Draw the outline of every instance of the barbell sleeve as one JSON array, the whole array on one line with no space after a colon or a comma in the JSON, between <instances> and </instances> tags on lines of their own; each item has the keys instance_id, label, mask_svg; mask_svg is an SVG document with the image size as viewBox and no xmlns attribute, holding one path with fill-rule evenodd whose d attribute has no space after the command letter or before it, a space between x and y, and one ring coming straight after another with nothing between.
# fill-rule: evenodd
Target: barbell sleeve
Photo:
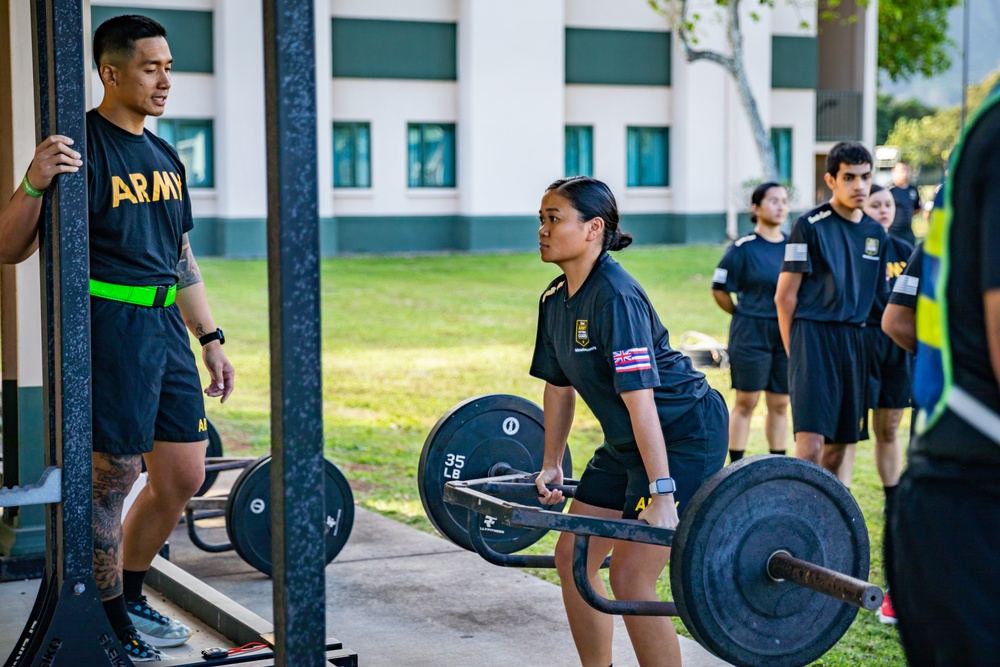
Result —
<instances>
[{"instance_id":1,"label":"barbell sleeve","mask_svg":"<svg viewBox=\"0 0 1000 667\"><path fill-rule=\"evenodd\" d=\"M767 574L776 581L788 581L861 608L871 611L878 609L882 603L884 594L878 586L806 561L796 558L786 551L778 550L770 556L766 565Z\"/></svg>"}]
</instances>

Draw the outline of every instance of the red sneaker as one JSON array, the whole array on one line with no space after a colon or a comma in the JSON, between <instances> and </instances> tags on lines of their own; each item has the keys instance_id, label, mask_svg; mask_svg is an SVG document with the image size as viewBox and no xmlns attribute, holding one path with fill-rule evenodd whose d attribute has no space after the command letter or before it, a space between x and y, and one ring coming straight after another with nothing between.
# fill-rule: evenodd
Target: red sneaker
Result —
<instances>
[{"instance_id":1,"label":"red sneaker","mask_svg":"<svg viewBox=\"0 0 1000 667\"><path fill-rule=\"evenodd\" d=\"M897 620L891 601L889 592L887 590L882 604L879 610L878 615L880 622L884 624L896 624Z\"/></svg>"}]
</instances>

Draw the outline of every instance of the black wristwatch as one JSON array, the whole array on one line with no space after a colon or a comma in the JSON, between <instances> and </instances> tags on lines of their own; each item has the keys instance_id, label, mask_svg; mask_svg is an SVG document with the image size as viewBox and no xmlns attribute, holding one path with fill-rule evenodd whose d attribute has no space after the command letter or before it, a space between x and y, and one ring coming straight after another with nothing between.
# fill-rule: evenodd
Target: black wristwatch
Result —
<instances>
[{"instance_id":1,"label":"black wristwatch","mask_svg":"<svg viewBox=\"0 0 1000 667\"><path fill-rule=\"evenodd\" d=\"M666 478L660 478L649 484L649 491L651 495L660 495L673 494L676 490L676 484L673 478L668 477Z\"/></svg>"},{"instance_id":2,"label":"black wristwatch","mask_svg":"<svg viewBox=\"0 0 1000 667\"><path fill-rule=\"evenodd\" d=\"M222 346L225 342L225 337L222 328L217 328L215 332L208 333L203 336L199 337L199 341L202 346L204 346L211 342L218 340Z\"/></svg>"}]
</instances>

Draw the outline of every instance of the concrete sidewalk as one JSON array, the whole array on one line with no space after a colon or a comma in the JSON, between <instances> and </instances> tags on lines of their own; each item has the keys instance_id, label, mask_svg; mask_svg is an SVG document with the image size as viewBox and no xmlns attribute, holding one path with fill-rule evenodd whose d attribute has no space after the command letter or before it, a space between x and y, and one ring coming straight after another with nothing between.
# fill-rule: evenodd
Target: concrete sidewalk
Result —
<instances>
[{"instance_id":1,"label":"concrete sidewalk","mask_svg":"<svg viewBox=\"0 0 1000 667\"><path fill-rule=\"evenodd\" d=\"M579 663L563 611L559 587L517 570L496 567L447 541L357 507L351 538L336 560L327 567L327 633L357 653L362 667L474 665L480 667L520 665L573 666ZM243 562L234 552L210 554L193 547L182 526L175 531L170 542L171 561L244 606L272 621L272 581ZM681 638L685 667L712 667L725 664L688 639ZM637 664L620 617L616 619L615 666ZM214 527L198 531L207 541L226 541L224 528L220 518Z\"/></svg>"}]
</instances>

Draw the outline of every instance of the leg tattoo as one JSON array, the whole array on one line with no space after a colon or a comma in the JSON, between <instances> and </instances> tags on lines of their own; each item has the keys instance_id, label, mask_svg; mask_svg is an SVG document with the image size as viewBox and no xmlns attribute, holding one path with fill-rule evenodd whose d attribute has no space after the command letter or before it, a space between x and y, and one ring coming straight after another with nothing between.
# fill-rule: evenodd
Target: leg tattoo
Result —
<instances>
[{"instance_id":1,"label":"leg tattoo","mask_svg":"<svg viewBox=\"0 0 1000 667\"><path fill-rule=\"evenodd\" d=\"M141 455L117 455L94 452L93 495L94 574L102 599L108 599L122 594L122 531L121 518L124 500L141 471Z\"/></svg>"}]
</instances>

